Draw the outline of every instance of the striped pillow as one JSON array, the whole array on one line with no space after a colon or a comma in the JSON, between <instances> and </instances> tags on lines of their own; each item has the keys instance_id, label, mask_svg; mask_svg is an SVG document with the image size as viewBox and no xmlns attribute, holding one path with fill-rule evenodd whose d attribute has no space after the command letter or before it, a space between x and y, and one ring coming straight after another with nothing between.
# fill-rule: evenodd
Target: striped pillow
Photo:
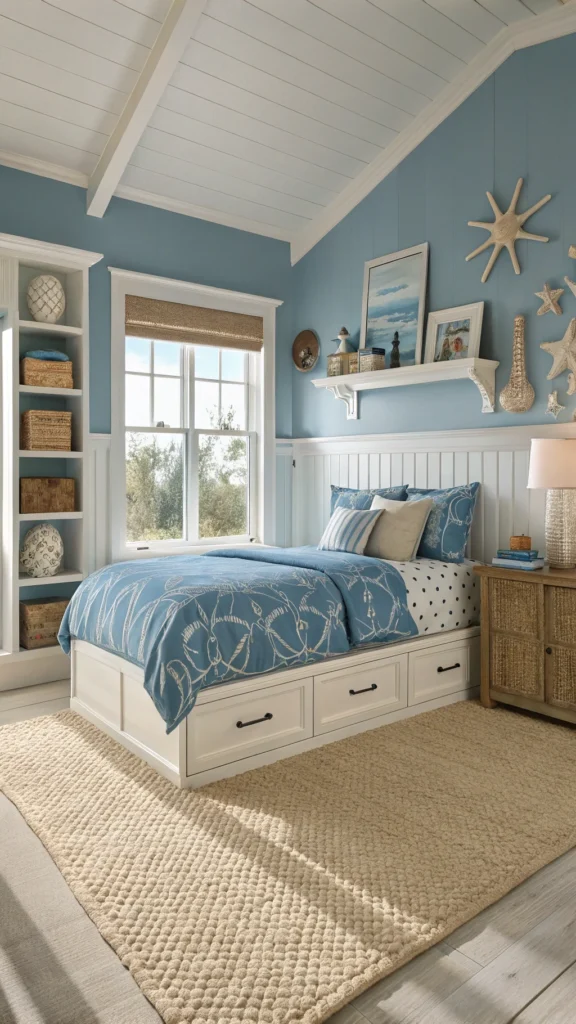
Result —
<instances>
[{"instance_id":1,"label":"striped pillow","mask_svg":"<svg viewBox=\"0 0 576 1024\"><path fill-rule=\"evenodd\" d=\"M354 510L338 507L332 515L318 546L320 550L332 550L345 551L358 554L363 554L371 533L382 511L377 509L373 510Z\"/></svg>"}]
</instances>

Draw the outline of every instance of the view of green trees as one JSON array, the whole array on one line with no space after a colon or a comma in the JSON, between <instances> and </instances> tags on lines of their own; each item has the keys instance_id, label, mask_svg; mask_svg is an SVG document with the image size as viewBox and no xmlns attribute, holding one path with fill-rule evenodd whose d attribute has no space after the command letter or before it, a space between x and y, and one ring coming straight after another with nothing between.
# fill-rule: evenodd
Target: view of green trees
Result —
<instances>
[{"instance_id":1,"label":"view of green trees","mask_svg":"<svg viewBox=\"0 0 576 1024\"><path fill-rule=\"evenodd\" d=\"M143 433L128 433L127 438L126 464L127 498L127 537L129 541L179 539L183 538L184 500L184 441L181 435ZM247 441L245 437L201 434L199 438L198 477L199 537L204 538L247 534ZM233 410L220 418L215 429L231 429Z\"/></svg>"}]
</instances>

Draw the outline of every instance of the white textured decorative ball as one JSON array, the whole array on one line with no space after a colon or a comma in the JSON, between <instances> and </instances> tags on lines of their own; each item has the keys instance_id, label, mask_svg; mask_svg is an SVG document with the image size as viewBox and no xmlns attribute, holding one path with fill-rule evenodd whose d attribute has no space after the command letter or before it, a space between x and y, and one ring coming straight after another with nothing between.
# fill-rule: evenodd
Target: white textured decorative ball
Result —
<instances>
[{"instance_id":1,"label":"white textured decorative ball","mask_svg":"<svg viewBox=\"0 0 576 1024\"><path fill-rule=\"evenodd\" d=\"M60 281L52 275L40 275L30 281L27 290L27 301L29 312L34 320L46 323L57 323L65 312L66 300L64 288Z\"/></svg>"},{"instance_id":2,"label":"white textured decorative ball","mask_svg":"<svg viewBox=\"0 0 576 1024\"><path fill-rule=\"evenodd\" d=\"M20 553L20 569L35 578L52 576L57 573L62 563L64 554L64 547L62 538L58 530L51 525L43 523L33 527L25 534Z\"/></svg>"}]
</instances>

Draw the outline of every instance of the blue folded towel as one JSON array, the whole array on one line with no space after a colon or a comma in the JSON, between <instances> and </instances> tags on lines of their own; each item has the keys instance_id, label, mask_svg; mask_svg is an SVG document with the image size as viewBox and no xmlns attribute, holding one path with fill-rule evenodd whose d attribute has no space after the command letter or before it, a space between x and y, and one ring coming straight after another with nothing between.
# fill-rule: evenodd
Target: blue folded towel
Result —
<instances>
[{"instance_id":1,"label":"blue folded towel","mask_svg":"<svg viewBox=\"0 0 576 1024\"><path fill-rule=\"evenodd\" d=\"M26 357L29 358L48 361L69 361L68 355L62 352L55 350L35 350L24 353Z\"/></svg>"}]
</instances>

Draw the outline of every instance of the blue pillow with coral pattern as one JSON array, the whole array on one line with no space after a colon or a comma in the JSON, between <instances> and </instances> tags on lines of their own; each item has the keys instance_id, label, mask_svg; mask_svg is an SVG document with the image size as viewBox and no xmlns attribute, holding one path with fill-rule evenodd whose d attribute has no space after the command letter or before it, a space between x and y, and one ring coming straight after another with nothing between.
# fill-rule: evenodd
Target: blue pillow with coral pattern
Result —
<instances>
[{"instance_id":1,"label":"blue pillow with coral pattern","mask_svg":"<svg viewBox=\"0 0 576 1024\"><path fill-rule=\"evenodd\" d=\"M444 489L426 489L408 488L408 501L414 501L426 497L432 498L433 504L427 520L417 553L421 557L449 562L461 563L464 559L472 522L477 495L480 484L476 482L470 484Z\"/></svg>"},{"instance_id":2,"label":"blue pillow with coral pattern","mask_svg":"<svg viewBox=\"0 0 576 1024\"><path fill-rule=\"evenodd\" d=\"M372 499L376 496L398 501L406 501L408 493L407 485L402 485L381 489L356 489L331 485L331 503L330 510L332 514L337 507L361 510L371 509Z\"/></svg>"}]
</instances>

